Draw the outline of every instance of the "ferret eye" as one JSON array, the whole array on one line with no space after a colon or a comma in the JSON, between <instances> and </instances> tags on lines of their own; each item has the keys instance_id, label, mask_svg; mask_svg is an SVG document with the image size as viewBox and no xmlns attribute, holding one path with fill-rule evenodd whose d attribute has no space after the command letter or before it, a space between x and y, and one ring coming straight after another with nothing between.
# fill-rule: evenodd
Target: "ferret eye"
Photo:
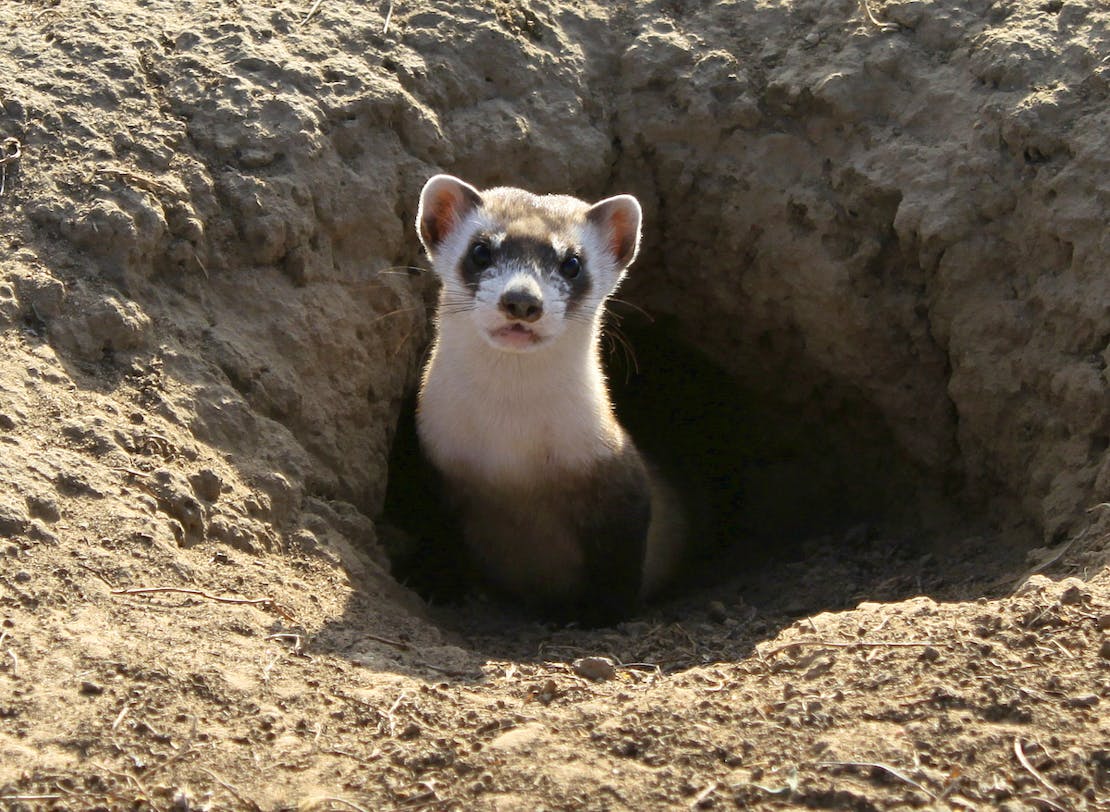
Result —
<instances>
[{"instance_id":1,"label":"ferret eye","mask_svg":"<svg viewBox=\"0 0 1110 812\"><path fill-rule=\"evenodd\" d=\"M580 274L582 266L581 259L575 255L571 255L564 259L560 266L560 272L566 279L574 279Z\"/></svg>"},{"instance_id":2,"label":"ferret eye","mask_svg":"<svg viewBox=\"0 0 1110 812\"><path fill-rule=\"evenodd\" d=\"M470 260L478 270L483 270L489 267L492 263L492 253L489 243L482 241L477 241L471 247L469 253Z\"/></svg>"}]
</instances>

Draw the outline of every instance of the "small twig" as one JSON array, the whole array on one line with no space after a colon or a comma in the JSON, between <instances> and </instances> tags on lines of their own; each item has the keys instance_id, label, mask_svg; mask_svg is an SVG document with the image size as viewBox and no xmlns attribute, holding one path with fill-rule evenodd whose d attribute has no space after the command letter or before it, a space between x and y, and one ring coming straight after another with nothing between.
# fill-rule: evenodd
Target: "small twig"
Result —
<instances>
[{"instance_id":1,"label":"small twig","mask_svg":"<svg viewBox=\"0 0 1110 812\"><path fill-rule=\"evenodd\" d=\"M897 769L885 764L876 762L832 761L817 762L815 766L854 767L859 768L878 769L915 788L927 795L933 801L938 800L936 794L907 776Z\"/></svg>"},{"instance_id":2,"label":"small twig","mask_svg":"<svg viewBox=\"0 0 1110 812\"><path fill-rule=\"evenodd\" d=\"M142 782L135 776L129 773L112 769L102 764L96 762L92 762L94 766L118 778L122 779L128 784L134 785L137 790L145 796L149 797L149 793Z\"/></svg>"},{"instance_id":3,"label":"small twig","mask_svg":"<svg viewBox=\"0 0 1110 812\"><path fill-rule=\"evenodd\" d=\"M719 786L717 782L712 782L696 795L689 805L691 809L696 809L707 799L715 793Z\"/></svg>"},{"instance_id":4,"label":"small twig","mask_svg":"<svg viewBox=\"0 0 1110 812\"><path fill-rule=\"evenodd\" d=\"M1042 560L1023 574L1016 582L1014 589L1015 592L1032 576L1041 572L1061 559L1071 548L1074 544L1087 536L1090 530L1090 526L1084 531L1073 537L1053 550Z\"/></svg>"},{"instance_id":5,"label":"small twig","mask_svg":"<svg viewBox=\"0 0 1110 812\"><path fill-rule=\"evenodd\" d=\"M111 730L116 730L130 710L130 703L125 703L111 726Z\"/></svg>"},{"instance_id":6,"label":"small twig","mask_svg":"<svg viewBox=\"0 0 1110 812\"><path fill-rule=\"evenodd\" d=\"M160 193L168 197L180 197L181 193L172 187L155 179L136 174L128 170L106 166L99 166L94 169L94 175L102 175L112 177L122 182L130 181L135 186L147 192L154 194Z\"/></svg>"},{"instance_id":7,"label":"small twig","mask_svg":"<svg viewBox=\"0 0 1110 812\"><path fill-rule=\"evenodd\" d=\"M15 678L19 677L19 661L14 651L10 648L6 650L8 655L12 661L12 677Z\"/></svg>"},{"instance_id":8,"label":"small twig","mask_svg":"<svg viewBox=\"0 0 1110 812\"><path fill-rule=\"evenodd\" d=\"M7 186L8 168L9 164L14 165L18 163L22 156L21 143L17 138L11 137L4 139L0 146L0 197L4 194Z\"/></svg>"},{"instance_id":9,"label":"small twig","mask_svg":"<svg viewBox=\"0 0 1110 812\"><path fill-rule=\"evenodd\" d=\"M289 633L278 633L266 636L266 640L292 640L293 644L291 650L294 655L302 655L303 651L303 645L302 638L299 634Z\"/></svg>"},{"instance_id":10,"label":"small twig","mask_svg":"<svg viewBox=\"0 0 1110 812\"><path fill-rule=\"evenodd\" d=\"M324 751L329 754L341 756L351 759L364 765L369 765L380 758L382 754L380 750L376 750L370 754L370 759L366 759L342 749L335 748Z\"/></svg>"},{"instance_id":11,"label":"small twig","mask_svg":"<svg viewBox=\"0 0 1110 812\"><path fill-rule=\"evenodd\" d=\"M203 766L199 768L218 783L234 797L245 807L256 812L262 812L261 807L254 801L243 796L238 789L226 782L210 769Z\"/></svg>"},{"instance_id":12,"label":"small twig","mask_svg":"<svg viewBox=\"0 0 1110 812\"><path fill-rule=\"evenodd\" d=\"M1036 803L1042 804L1055 812L1069 812L1069 810L1050 799L1037 796L1029 799Z\"/></svg>"},{"instance_id":13,"label":"small twig","mask_svg":"<svg viewBox=\"0 0 1110 812\"><path fill-rule=\"evenodd\" d=\"M838 648L846 648L865 647L869 648L886 647L896 648L901 647L918 647L939 646L944 645L931 641L832 641L807 639L784 643L763 651L757 651L761 657L770 657L794 647L811 646L818 646Z\"/></svg>"},{"instance_id":14,"label":"small twig","mask_svg":"<svg viewBox=\"0 0 1110 812\"><path fill-rule=\"evenodd\" d=\"M411 650L412 646L409 644L402 641L395 640L371 633L365 631L363 635L370 639L383 644L395 647L402 650Z\"/></svg>"},{"instance_id":15,"label":"small twig","mask_svg":"<svg viewBox=\"0 0 1110 812\"><path fill-rule=\"evenodd\" d=\"M1049 641L1056 646L1066 658L1072 659L1075 655L1063 646L1058 639L1053 639Z\"/></svg>"},{"instance_id":16,"label":"small twig","mask_svg":"<svg viewBox=\"0 0 1110 812\"><path fill-rule=\"evenodd\" d=\"M114 583L106 576L94 568L81 562L77 562L77 565L81 568L86 570L94 575L104 583L111 589L116 589L117 585Z\"/></svg>"},{"instance_id":17,"label":"small twig","mask_svg":"<svg viewBox=\"0 0 1110 812\"><path fill-rule=\"evenodd\" d=\"M148 780L155 774L171 766L192 755L196 754L199 750L191 746L189 746L174 755L155 765L147 769L144 774Z\"/></svg>"},{"instance_id":18,"label":"small twig","mask_svg":"<svg viewBox=\"0 0 1110 812\"><path fill-rule=\"evenodd\" d=\"M415 812L437 804L446 805L451 804L453 799L443 799L434 791L429 791L409 802L404 804L386 809L384 812Z\"/></svg>"},{"instance_id":19,"label":"small twig","mask_svg":"<svg viewBox=\"0 0 1110 812\"><path fill-rule=\"evenodd\" d=\"M390 0L387 11L382 31L383 35L387 34L388 32L394 8L394 4L393 0Z\"/></svg>"},{"instance_id":20,"label":"small twig","mask_svg":"<svg viewBox=\"0 0 1110 812\"><path fill-rule=\"evenodd\" d=\"M1013 750L1020 764L1043 786L1056 796L1060 794L1059 790L1038 771L1030 762L1025 754L1019 737L1015 736L1013 744Z\"/></svg>"},{"instance_id":21,"label":"small twig","mask_svg":"<svg viewBox=\"0 0 1110 812\"><path fill-rule=\"evenodd\" d=\"M66 796L58 794L44 794L40 795L0 795L0 801L26 801L49 800L61 799Z\"/></svg>"},{"instance_id":22,"label":"small twig","mask_svg":"<svg viewBox=\"0 0 1110 812\"><path fill-rule=\"evenodd\" d=\"M407 696L406 692L402 691L387 712L385 716L388 723L388 732L391 737L395 736L395 721L393 715L400 705L400 704Z\"/></svg>"},{"instance_id":23,"label":"small twig","mask_svg":"<svg viewBox=\"0 0 1110 812\"><path fill-rule=\"evenodd\" d=\"M474 672L470 672L438 666L420 659L413 659L412 662L416 665L425 668L434 672L448 677L457 678L474 676Z\"/></svg>"},{"instance_id":24,"label":"small twig","mask_svg":"<svg viewBox=\"0 0 1110 812\"><path fill-rule=\"evenodd\" d=\"M898 29L899 25L891 23L883 23L876 18L871 10L868 0L859 0L860 5L866 16L867 20L878 28L883 31L893 31Z\"/></svg>"},{"instance_id":25,"label":"small twig","mask_svg":"<svg viewBox=\"0 0 1110 812\"><path fill-rule=\"evenodd\" d=\"M272 598L257 598L251 599L212 595L201 590L175 587L143 587L119 590L113 590L111 594L122 595L135 595L161 593L171 593L191 595L222 603L242 605L255 605L273 611L288 621L293 621L294 617L290 611Z\"/></svg>"},{"instance_id":26,"label":"small twig","mask_svg":"<svg viewBox=\"0 0 1110 812\"><path fill-rule=\"evenodd\" d=\"M269 683L270 672L276 663L287 653L283 650L277 652L265 668L262 675L262 679L263 683Z\"/></svg>"},{"instance_id":27,"label":"small twig","mask_svg":"<svg viewBox=\"0 0 1110 812\"><path fill-rule=\"evenodd\" d=\"M310 19L314 16L324 0L316 0L307 14L298 25L303 26L308 23Z\"/></svg>"},{"instance_id":28,"label":"small twig","mask_svg":"<svg viewBox=\"0 0 1110 812\"><path fill-rule=\"evenodd\" d=\"M111 466L110 470L113 470L128 474L130 476L141 478L149 477L148 473L123 466Z\"/></svg>"},{"instance_id":29,"label":"small twig","mask_svg":"<svg viewBox=\"0 0 1110 812\"><path fill-rule=\"evenodd\" d=\"M331 796L322 796L324 797L314 798L308 801L307 809L313 809L317 808L319 804L328 803L337 803L342 805L357 812L370 812L365 808L358 805L353 802L339 797Z\"/></svg>"},{"instance_id":30,"label":"small twig","mask_svg":"<svg viewBox=\"0 0 1110 812\"><path fill-rule=\"evenodd\" d=\"M639 662L623 663L619 658L613 657L614 660L620 668L629 670L646 671L651 672L653 676L662 676L662 669L659 664L647 662Z\"/></svg>"}]
</instances>

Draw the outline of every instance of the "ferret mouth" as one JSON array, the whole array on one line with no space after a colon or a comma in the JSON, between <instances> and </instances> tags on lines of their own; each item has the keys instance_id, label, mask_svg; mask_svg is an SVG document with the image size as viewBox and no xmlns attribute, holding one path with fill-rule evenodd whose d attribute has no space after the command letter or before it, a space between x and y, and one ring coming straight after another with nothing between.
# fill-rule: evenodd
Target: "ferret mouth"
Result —
<instances>
[{"instance_id":1,"label":"ferret mouth","mask_svg":"<svg viewBox=\"0 0 1110 812\"><path fill-rule=\"evenodd\" d=\"M490 332L491 337L495 345L514 350L525 350L534 347L543 340L541 336L525 324L518 322L512 322Z\"/></svg>"}]
</instances>

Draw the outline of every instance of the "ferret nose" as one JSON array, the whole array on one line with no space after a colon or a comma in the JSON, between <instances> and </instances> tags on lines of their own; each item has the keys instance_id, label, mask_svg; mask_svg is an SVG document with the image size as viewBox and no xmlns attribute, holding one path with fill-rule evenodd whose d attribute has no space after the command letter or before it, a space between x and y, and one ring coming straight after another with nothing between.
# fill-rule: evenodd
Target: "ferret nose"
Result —
<instances>
[{"instance_id":1,"label":"ferret nose","mask_svg":"<svg viewBox=\"0 0 1110 812\"><path fill-rule=\"evenodd\" d=\"M542 316L543 310L542 300L531 292L520 289L511 289L503 293L499 301L499 309L511 319L526 322L535 322Z\"/></svg>"}]
</instances>

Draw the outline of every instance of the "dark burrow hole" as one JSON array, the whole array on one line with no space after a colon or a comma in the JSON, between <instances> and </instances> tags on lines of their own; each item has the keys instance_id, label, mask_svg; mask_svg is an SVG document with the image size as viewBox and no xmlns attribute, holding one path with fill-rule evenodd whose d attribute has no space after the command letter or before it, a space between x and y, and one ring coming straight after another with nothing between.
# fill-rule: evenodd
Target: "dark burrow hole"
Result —
<instances>
[{"instance_id":1,"label":"dark burrow hole","mask_svg":"<svg viewBox=\"0 0 1110 812\"><path fill-rule=\"evenodd\" d=\"M673 318L650 318L637 309L611 305L622 339L606 335L604 355L617 414L642 450L681 492L696 522L688 562L668 593L644 609L686 613L691 601L700 606L711 600L755 603L777 614L803 614L852 606L863 600L897 600L922 594L943 598L976 598L989 593L1020 566L1023 542L1004 544L975 506L960 503L961 484L954 476L920 470L898 447L877 410L858 394L812 371L816 385L804 401L786 401L773 393L800 388L762 379L757 387L730 375L680 338L681 325ZM420 454L415 434L415 392L404 406L392 450L386 500L380 526L398 581L413 588L434 606L474 605L457 532L429 496L430 473ZM453 610L446 615L452 625L469 626L474 618ZM803 360L784 365L782 375L806 375ZM508 616L513 607L497 605Z\"/></svg>"}]
</instances>

